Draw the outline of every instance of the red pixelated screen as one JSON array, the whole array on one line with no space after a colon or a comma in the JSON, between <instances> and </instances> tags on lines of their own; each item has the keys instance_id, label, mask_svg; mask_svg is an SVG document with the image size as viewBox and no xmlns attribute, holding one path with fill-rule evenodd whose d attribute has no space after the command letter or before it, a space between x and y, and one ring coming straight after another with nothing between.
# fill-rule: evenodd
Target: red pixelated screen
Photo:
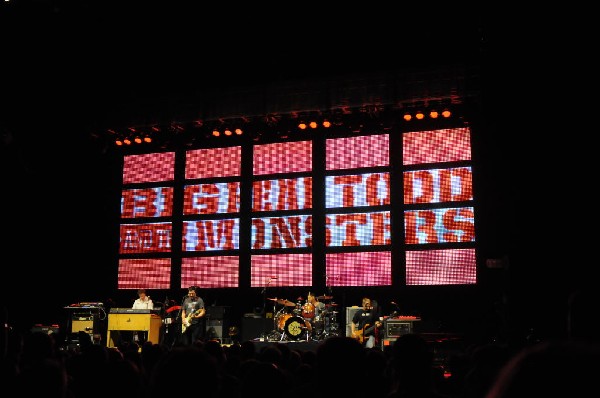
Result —
<instances>
[{"instance_id":1,"label":"red pixelated screen","mask_svg":"<svg viewBox=\"0 0 600 398\"><path fill-rule=\"evenodd\" d=\"M180 278L180 287L195 285L207 288L263 287L267 284L278 287L313 286L313 276L330 286L391 286L396 276L404 276L403 285L447 285L476 283L476 213L471 160L471 130L467 127L343 137L318 136L308 140L265 144L248 143L241 146L185 150L185 158L175 162L176 152L125 156L121 205L119 288L129 288L137 283L153 289ZM167 278L150 279L145 276L153 263L161 269L159 274L170 273ZM175 179L175 164L185 165L185 179ZM181 236L180 250L172 250L172 236ZM327 263L314 264L314 250ZM242 163L242 153L251 153L251 163ZM250 282L240 282L240 274L250 275ZM394 168L390 161L390 154L398 154ZM250 258L250 264L241 263L240 258ZM319 230L319 241L315 242L315 230ZM141 277L131 277L139 270Z\"/></svg>"},{"instance_id":2,"label":"red pixelated screen","mask_svg":"<svg viewBox=\"0 0 600 398\"><path fill-rule=\"evenodd\" d=\"M123 174L123 183L125 184L153 182L174 181L175 159L175 152L165 152L163 153L153 153L138 155L128 155L124 157Z\"/></svg>"},{"instance_id":3,"label":"red pixelated screen","mask_svg":"<svg viewBox=\"0 0 600 398\"><path fill-rule=\"evenodd\" d=\"M169 289L171 281L171 260L168 258L158 258L156 259L120 259L119 262L118 272L119 276L118 281L118 289L136 289L149 286L153 289Z\"/></svg>"},{"instance_id":4,"label":"red pixelated screen","mask_svg":"<svg viewBox=\"0 0 600 398\"><path fill-rule=\"evenodd\" d=\"M475 284L477 280L475 250L473 249L447 249L443 250L406 251L406 285L441 285L464 284Z\"/></svg>"},{"instance_id":5,"label":"red pixelated screen","mask_svg":"<svg viewBox=\"0 0 600 398\"><path fill-rule=\"evenodd\" d=\"M470 128L466 128L443 129L432 131L411 132L403 134L403 165L409 165L458 161L471 159L471 151Z\"/></svg>"},{"instance_id":6,"label":"red pixelated screen","mask_svg":"<svg viewBox=\"0 0 600 398\"><path fill-rule=\"evenodd\" d=\"M185 175L185 179L194 179L220 177L240 176L241 170L241 146L234 146L236 147L217 148L190 150L186 152Z\"/></svg>"},{"instance_id":7,"label":"red pixelated screen","mask_svg":"<svg viewBox=\"0 0 600 398\"><path fill-rule=\"evenodd\" d=\"M129 253L141 253L164 252L170 252L172 248L172 225L169 221L162 223L123 224L120 225L120 248L119 252L122 254Z\"/></svg>"},{"instance_id":8,"label":"red pixelated screen","mask_svg":"<svg viewBox=\"0 0 600 398\"><path fill-rule=\"evenodd\" d=\"M154 187L152 188L126 189L122 191L121 204L121 218L143 218L168 217L172 216L173 206L173 187Z\"/></svg>"},{"instance_id":9,"label":"red pixelated screen","mask_svg":"<svg viewBox=\"0 0 600 398\"><path fill-rule=\"evenodd\" d=\"M326 139L326 170L333 170L359 168L370 167L385 166L389 166L389 155L390 151L388 134L375 135L332 139Z\"/></svg>"},{"instance_id":10,"label":"red pixelated screen","mask_svg":"<svg viewBox=\"0 0 600 398\"><path fill-rule=\"evenodd\" d=\"M186 288L189 286L197 286L201 288L224 288L222 287L234 288L239 287L239 256L213 256L207 257L182 258L181 284L179 288Z\"/></svg>"},{"instance_id":11,"label":"red pixelated screen","mask_svg":"<svg viewBox=\"0 0 600 398\"><path fill-rule=\"evenodd\" d=\"M253 151L253 175L262 175L282 173L307 172L312 171L312 141L298 141L296 142L289 142L255 145Z\"/></svg>"},{"instance_id":12,"label":"red pixelated screen","mask_svg":"<svg viewBox=\"0 0 600 398\"><path fill-rule=\"evenodd\" d=\"M391 252L387 251L380 252L358 252L336 253L330 253L326 255L326 275L330 286L381 286L392 285L391 273L392 269Z\"/></svg>"},{"instance_id":13,"label":"red pixelated screen","mask_svg":"<svg viewBox=\"0 0 600 398\"><path fill-rule=\"evenodd\" d=\"M312 286L312 254L301 254L283 254L253 255L251 259L251 287L265 287L271 278L270 286Z\"/></svg>"}]
</instances>

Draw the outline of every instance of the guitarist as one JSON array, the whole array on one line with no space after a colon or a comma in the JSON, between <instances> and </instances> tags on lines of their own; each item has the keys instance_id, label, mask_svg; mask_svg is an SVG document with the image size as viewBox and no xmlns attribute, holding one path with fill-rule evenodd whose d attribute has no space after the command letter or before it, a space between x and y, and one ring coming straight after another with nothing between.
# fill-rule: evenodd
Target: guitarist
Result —
<instances>
[{"instance_id":1,"label":"guitarist","mask_svg":"<svg viewBox=\"0 0 600 398\"><path fill-rule=\"evenodd\" d=\"M181 341L183 345L192 345L197 341L203 339L204 335L204 322L203 322L206 312L203 299L198 296L198 286L190 286L188 289L188 294L184 299L181 310L182 330Z\"/></svg>"},{"instance_id":2,"label":"guitarist","mask_svg":"<svg viewBox=\"0 0 600 398\"><path fill-rule=\"evenodd\" d=\"M382 324L380 320L380 315L373 305L371 299L367 297L363 297L362 302L362 308L356 311L352 319L351 326L351 335L367 348L374 348L377 342L377 335Z\"/></svg>"}]
</instances>

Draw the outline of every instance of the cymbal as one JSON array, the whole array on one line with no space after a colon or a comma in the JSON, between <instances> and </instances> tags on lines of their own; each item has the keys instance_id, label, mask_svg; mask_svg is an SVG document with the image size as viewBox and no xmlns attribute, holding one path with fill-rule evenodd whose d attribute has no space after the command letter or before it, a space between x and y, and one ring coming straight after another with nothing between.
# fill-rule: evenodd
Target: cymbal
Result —
<instances>
[{"instance_id":1,"label":"cymbal","mask_svg":"<svg viewBox=\"0 0 600 398\"><path fill-rule=\"evenodd\" d=\"M317 299L322 300L329 300L333 299L333 296L328 296L324 295L322 296L318 296Z\"/></svg>"},{"instance_id":2,"label":"cymbal","mask_svg":"<svg viewBox=\"0 0 600 398\"><path fill-rule=\"evenodd\" d=\"M278 299L276 298L267 298L267 300L274 301L278 301Z\"/></svg>"},{"instance_id":3,"label":"cymbal","mask_svg":"<svg viewBox=\"0 0 600 398\"><path fill-rule=\"evenodd\" d=\"M277 300L277 303L282 305L291 307L295 307L296 305L295 303L286 299L279 299L281 300Z\"/></svg>"}]
</instances>

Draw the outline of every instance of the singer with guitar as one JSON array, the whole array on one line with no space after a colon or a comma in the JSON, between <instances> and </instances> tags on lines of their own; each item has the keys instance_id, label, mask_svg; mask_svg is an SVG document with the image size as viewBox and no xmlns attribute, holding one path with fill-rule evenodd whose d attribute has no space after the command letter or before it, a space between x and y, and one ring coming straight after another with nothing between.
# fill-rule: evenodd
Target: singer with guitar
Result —
<instances>
[{"instance_id":1,"label":"singer with guitar","mask_svg":"<svg viewBox=\"0 0 600 398\"><path fill-rule=\"evenodd\" d=\"M363 297L362 302L362 308L356 311L352 319L351 326L351 335L367 348L373 348L378 342L379 329L382 325L378 308L374 306L371 299L367 297Z\"/></svg>"},{"instance_id":2,"label":"singer with guitar","mask_svg":"<svg viewBox=\"0 0 600 398\"><path fill-rule=\"evenodd\" d=\"M181 341L183 345L191 345L195 342L204 338L204 317L206 313L203 299L198 296L198 287L194 286L190 286L188 289L188 294L184 299L182 303L181 311L182 328Z\"/></svg>"}]
</instances>

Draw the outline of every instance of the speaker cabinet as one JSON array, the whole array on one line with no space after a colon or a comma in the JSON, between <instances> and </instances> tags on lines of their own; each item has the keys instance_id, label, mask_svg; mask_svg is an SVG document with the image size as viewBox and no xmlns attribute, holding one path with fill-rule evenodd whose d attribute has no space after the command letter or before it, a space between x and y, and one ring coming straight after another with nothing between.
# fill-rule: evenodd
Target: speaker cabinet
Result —
<instances>
[{"instance_id":1,"label":"speaker cabinet","mask_svg":"<svg viewBox=\"0 0 600 398\"><path fill-rule=\"evenodd\" d=\"M362 308L363 307L354 306L350 307L346 307L346 337L352 337L351 328L352 319L354 315L358 310Z\"/></svg>"},{"instance_id":2,"label":"speaker cabinet","mask_svg":"<svg viewBox=\"0 0 600 398\"><path fill-rule=\"evenodd\" d=\"M216 338L221 340L225 338L229 338L228 331L228 326L226 321L221 319L208 319L206 323L206 337L210 339L212 338Z\"/></svg>"},{"instance_id":3,"label":"speaker cabinet","mask_svg":"<svg viewBox=\"0 0 600 398\"><path fill-rule=\"evenodd\" d=\"M230 312L231 307L227 306L207 306L206 308L205 306L206 314L207 315L205 315L208 320L212 320L221 319L221 320L229 318Z\"/></svg>"},{"instance_id":4,"label":"speaker cabinet","mask_svg":"<svg viewBox=\"0 0 600 398\"><path fill-rule=\"evenodd\" d=\"M77 333L81 331L85 332L89 334L93 334L94 332L94 323L93 319L80 320L78 319L74 319L73 318L72 323L71 333Z\"/></svg>"}]
</instances>

